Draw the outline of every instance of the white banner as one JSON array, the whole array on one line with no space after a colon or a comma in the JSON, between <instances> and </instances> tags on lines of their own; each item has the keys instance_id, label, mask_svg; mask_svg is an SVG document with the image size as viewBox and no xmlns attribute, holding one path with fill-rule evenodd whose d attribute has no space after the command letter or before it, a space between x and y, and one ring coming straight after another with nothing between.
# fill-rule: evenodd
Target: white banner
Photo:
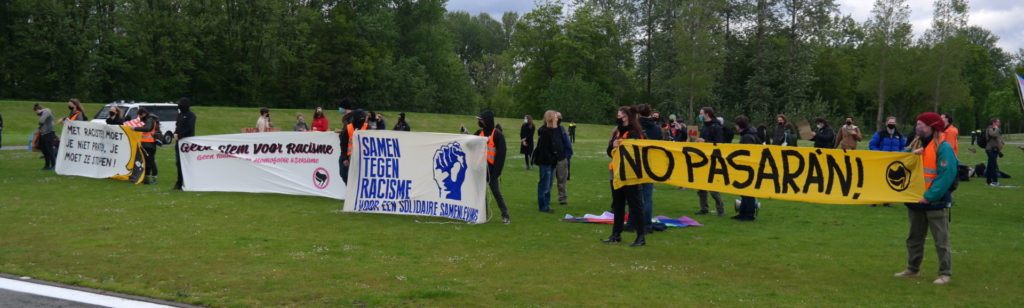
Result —
<instances>
[{"instance_id":1,"label":"white banner","mask_svg":"<svg viewBox=\"0 0 1024 308\"><path fill-rule=\"evenodd\" d=\"M82 121L65 121L56 161L55 172L62 175L70 175L94 178L111 178L139 182L144 171L144 166L141 149L139 143L140 133L132 131L130 127L109 125Z\"/></svg>"},{"instance_id":2,"label":"white banner","mask_svg":"<svg viewBox=\"0 0 1024 308\"><path fill-rule=\"evenodd\" d=\"M344 200L346 191L344 182L339 173L340 144L337 134L329 132L267 132L258 133L201 136L182 139L179 143L185 191L212 191L270 193L319 196Z\"/></svg>"},{"instance_id":3,"label":"white banner","mask_svg":"<svg viewBox=\"0 0 1024 308\"><path fill-rule=\"evenodd\" d=\"M476 223L487 223L486 206L486 138L469 135L373 130L355 132L353 151L350 161L348 195L344 208L345 212L361 212L442 217Z\"/></svg>"}]
</instances>

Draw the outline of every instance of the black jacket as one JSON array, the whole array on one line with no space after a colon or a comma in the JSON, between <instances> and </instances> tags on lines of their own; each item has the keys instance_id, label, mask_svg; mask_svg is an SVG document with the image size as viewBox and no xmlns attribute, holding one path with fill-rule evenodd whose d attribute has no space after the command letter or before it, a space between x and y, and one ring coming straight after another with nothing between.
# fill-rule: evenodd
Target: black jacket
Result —
<instances>
[{"instance_id":1,"label":"black jacket","mask_svg":"<svg viewBox=\"0 0 1024 308\"><path fill-rule=\"evenodd\" d=\"M709 143L719 143L723 142L724 137L723 132L723 128L721 124L717 120L713 119L703 123L703 127L700 132L700 138L704 139L704 142Z\"/></svg>"},{"instance_id":2,"label":"black jacket","mask_svg":"<svg viewBox=\"0 0 1024 308\"><path fill-rule=\"evenodd\" d=\"M394 126L393 130L398 131L410 131L411 129L407 122L403 119L399 119L395 126Z\"/></svg>"},{"instance_id":3,"label":"black jacket","mask_svg":"<svg viewBox=\"0 0 1024 308\"><path fill-rule=\"evenodd\" d=\"M546 126L542 126L537 130L538 138L533 157L535 164L540 165L555 166L558 162L565 158L564 148L562 136L562 130L558 128L549 128Z\"/></svg>"},{"instance_id":4,"label":"black jacket","mask_svg":"<svg viewBox=\"0 0 1024 308\"><path fill-rule=\"evenodd\" d=\"M658 125L653 118L640 118L639 121L647 139L654 140L663 140L663 136L662 131Z\"/></svg>"},{"instance_id":5,"label":"black jacket","mask_svg":"<svg viewBox=\"0 0 1024 308\"><path fill-rule=\"evenodd\" d=\"M494 116L492 112L488 110L484 110L479 116L484 123L484 127L473 134L479 136L483 132L484 137L491 137L492 131L494 135L493 138L495 146L495 160L494 164L488 164L488 175L490 179L497 179L502 173L506 157L507 147L505 139L501 130L495 128Z\"/></svg>"},{"instance_id":6,"label":"black jacket","mask_svg":"<svg viewBox=\"0 0 1024 308\"><path fill-rule=\"evenodd\" d=\"M835 135L834 131L831 127L826 125L821 128L814 137L810 138L814 143L814 147L819 148L833 148L835 145Z\"/></svg>"},{"instance_id":7,"label":"black jacket","mask_svg":"<svg viewBox=\"0 0 1024 308\"><path fill-rule=\"evenodd\" d=\"M190 111L190 105L186 103L179 103L178 107L179 111L176 121L175 135L176 133L179 139L195 136L195 131L196 117L194 113Z\"/></svg>"},{"instance_id":8,"label":"black jacket","mask_svg":"<svg viewBox=\"0 0 1024 308\"><path fill-rule=\"evenodd\" d=\"M759 136L757 130L751 127L747 127L739 132L741 136L739 144L760 144L763 142Z\"/></svg>"},{"instance_id":9,"label":"black jacket","mask_svg":"<svg viewBox=\"0 0 1024 308\"><path fill-rule=\"evenodd\" d=\"M626 135L621 139L641 139L642 137L647 138L641 135L641 131L637 130L628 130L627 128L619 126L614 130L612 135L608 142L606 150L606 154L611 158L611 152L613 148L613 144L616 135L621 135L619 136ZM628 135L624 133L628 131Z\"/></svg>"},{"instance_id":10,"label":"black jacket","mask_svg":"<svg viewBox=\"0 0 1024 308\"><path fill-rule=\"evenodd\" d=\"M782 143L786 142L787 134L786 135L787 127L785 124L778 124L774 129L771 142L772 145L782 145Z\"/></svg>"},{"instance_id":11,"label":"black jacket","mask_svg":"<svg viewBox=\"0 0 1024 308\"><path fill-rule=\"evenodd\" d=\"M531 123L525 123L521 126L520 139L525 140L526 144L524 145L520 141L520 154L532 154L534 147L534 143L533 134L535 133L536 127Z\"/></svg>"}]
</instances>

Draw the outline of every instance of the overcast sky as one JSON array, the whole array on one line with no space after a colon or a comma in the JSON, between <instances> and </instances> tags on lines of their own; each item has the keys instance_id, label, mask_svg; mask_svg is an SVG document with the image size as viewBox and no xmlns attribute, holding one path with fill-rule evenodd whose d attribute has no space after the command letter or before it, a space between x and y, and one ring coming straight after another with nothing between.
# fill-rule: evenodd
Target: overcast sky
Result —
<instances>
[{"instance_id":1,"label":"overcast sky","mask_svg":"<svg viewBox=\"0 0 1024 308\"><path fill-rule=\"evenodd\" d=\"M991 31L1001 38L997 44L1006 51L1015 54L1020 48L1024 48L1024 1L1008 0L974 0L969 2L970 8L970 25L978 25ZM451 11L467 11L473 14L484 12L488 13L498 20L504 11L528 12L535 7L534 0L449 0L447 7ZM931 24L931 19L933 11L932 0L909 0L911 11L911 22L914 28L915 36L919 37ZM859 23L869 19L874 0L837 0L840 4L840 9L843 13L852 15Z\"/></svg>"}]
</instances>

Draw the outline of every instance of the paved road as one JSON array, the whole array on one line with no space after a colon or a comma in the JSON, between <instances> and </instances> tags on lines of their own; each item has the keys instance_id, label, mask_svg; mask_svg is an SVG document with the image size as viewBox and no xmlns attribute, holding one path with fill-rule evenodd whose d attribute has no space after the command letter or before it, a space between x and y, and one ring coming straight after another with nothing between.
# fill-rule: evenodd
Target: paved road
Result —
<instances>
[{"instance_id":1,"label":"paved road","mask_svg":"<svg viewBox=\"0 0 1024 308\"><path fill-rule=\"evenodd\" d=\"M0 289L0 307L7 308L7 307L42 308L85 308L102 307L64 300L24 293Z\"/></svg>"}]
</instances>

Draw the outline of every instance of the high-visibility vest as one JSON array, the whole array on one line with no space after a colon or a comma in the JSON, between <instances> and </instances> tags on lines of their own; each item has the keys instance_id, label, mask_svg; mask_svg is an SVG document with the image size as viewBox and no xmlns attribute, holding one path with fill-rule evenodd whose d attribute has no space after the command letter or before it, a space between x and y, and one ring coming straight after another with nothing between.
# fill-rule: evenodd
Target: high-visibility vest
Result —
<instances>
[{"instance_id":1,"label":"high-visibility vest","mask_svg":"<svg viewBox=\"0 0 1024 308\"><path fill-rule=\"evenodd\" d=\"M938 174L937 163L937 150L936 142L929 142L922 153L923 165L923 171L925 183L925 190L929 189L935 180ZM945 141L942 134L938 134L937 138L941 138L938 142L939 146Z\"/></svg>"},{"instance_id":2,"label":"high-visibility vest","mask_svg":"<svg viewBox=\"0 0 1024 308\"><path fill-rule=\"evenodd\" d=\"M496 147L494 141L494 135L496 128L492 130L492 134L488 137L487 148L487 160L489 164L494 165L496 156ZM482 130L478 135L479 136L484 137L485 135Z\"/></svg>"},{"instance_id":3,"label":"high-visibility vest","mask_svg":"<svg viewBox=\"0 0 1024 308\"><path fill-rule=\"evenodd\" d=\"M958 148L958 144L959 130L955 126L949 125L951 126L947 127L943 134L944 140L950 143L950 145L954 151L954 153L957 157L959 154Z\"/></svg>"},{"instance_id":4,"label":"high-visibility vest","mask_svg":"<svg viewBox=\"0 0 1024 308\"><path fill-rule=\"evenodd\" d=\"M615 139L623 138L622 139L628 138L629 132L630 131L624 132L626 133L621 133L617 131L616 131L615 135ZM610 162L609 165L609 170L614 170L614 166L613 162ZM646 139L642 134L640 138L641 139Z\"/></svg>"},{"instance_id":5,"label":"high-visibility vest","mask_svg":"<svg viewBox=\"0 0 1024 308\"><path fill-rule=\"evenodd\" d=\"M70 118L69 116L69 120L73 121L76 120L81 113L81 111L76 111Z\"/></svg>"},{"instance_id":6,"label":"high-visibility vest","mask_svg":"<svg viewBox=\"0 0 1024 308\"><path fill-rule=\"evenodd\" d=\"M351 156L353 144L353 135L355 130L353 124L352 125L351 123L346 125L346 129L348 134L347 155ZM368 126L368 123L364 123L360 129L361 130L366 130Z\"/></svg>"},{"instance_id":7,"label":"high-visibility vest","mask_svg":"<svg viewBox=\"0 0 1024 308\"><path fill-rule=\"evenodd\" d=\"M155 122L154 121L153 128L148 132L143 132L141 135L140 142L147 143L153 143L156 141L154 137L154 134L157 130L157 126Z\"/></svg>"}]
</instances>

